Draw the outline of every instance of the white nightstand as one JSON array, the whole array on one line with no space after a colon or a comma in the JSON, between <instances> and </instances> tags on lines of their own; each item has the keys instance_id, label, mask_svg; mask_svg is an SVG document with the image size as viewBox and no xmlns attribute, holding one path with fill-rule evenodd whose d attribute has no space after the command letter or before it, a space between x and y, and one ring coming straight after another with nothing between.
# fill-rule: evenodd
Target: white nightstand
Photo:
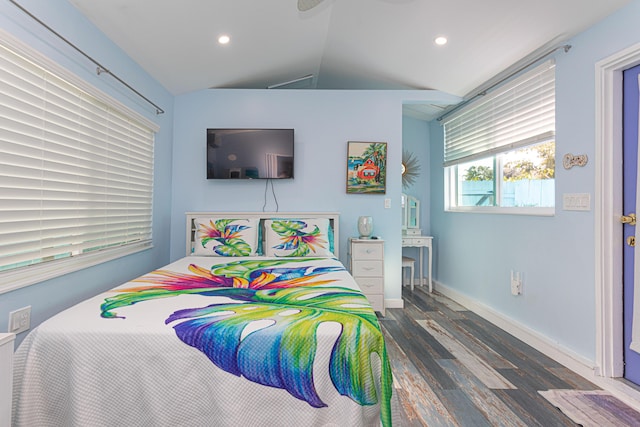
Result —
<instances>
[{"instance_id":1,"label":"white nightstand","mask_svg":"<svg viewBox=\"0 0 640 427\"><path fill-rule=\"evenodd\" d=\"M12 362L14 350L14 344L15 334L11 333L0 333L0 426L9 426L11 422L12 389L13 377Z\"/></svg>"},{"instance_id":2,"label":"white nightstand","mask_svg":"<svg viewBox=\"0 0 640 427\"><path fill-rule=\"evenodd\" d=\"M384 241L380 239L369 239L349 238L349 260L351 273L367 298L375 311L379 311L383 316L385 315L384 298Z\"/></svg>"}]
</instances>

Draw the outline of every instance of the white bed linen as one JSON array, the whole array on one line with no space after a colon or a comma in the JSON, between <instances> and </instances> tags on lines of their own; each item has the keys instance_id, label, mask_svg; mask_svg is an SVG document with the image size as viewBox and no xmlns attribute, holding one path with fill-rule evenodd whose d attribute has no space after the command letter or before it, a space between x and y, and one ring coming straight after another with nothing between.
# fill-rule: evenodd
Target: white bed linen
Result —
<instances>
[{"instance_id":1,"label":"white bed linen","mask_svg":"<svg viewBox=\"0 0 640 427\"><path fill-rule=\"evenodd\" d=\"M379 426L380 404L363 406L337 392L328 374L330 353L340 329L336 324L323 323L317 331L318 349L313 367L314 382L318 394L328 407L315 408L282 389L264 386L224 371L213 364L203 352L179 340L171 324L164 324L167 317L180 307L199 307L211 303L213 297L186 295L149 300L116 309L117 315L126 317L106 319L100 316L100 304L117 292L111 290L81 303L51 318L33 330L25 339L15 354L13 426L83 426L314 426ZM185 257L163 269L189 274L189 263L208 267L228 260L209 257ZM339 286L357 289L357 285L346 270L329 273L332 279L340 280L327 286ZM374 369L380 369L379 358L372 354ZM130 288L141 284L130 282L114 289ZM340 261L328 259L317 262L323 265Z\"/></svg>"}]
</instances>

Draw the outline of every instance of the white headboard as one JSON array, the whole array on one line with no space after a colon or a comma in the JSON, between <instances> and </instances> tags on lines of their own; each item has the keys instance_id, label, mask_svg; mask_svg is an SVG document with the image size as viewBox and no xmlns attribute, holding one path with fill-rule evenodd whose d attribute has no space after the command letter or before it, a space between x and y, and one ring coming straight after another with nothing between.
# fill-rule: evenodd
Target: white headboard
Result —
<instances>
[{"instance_id":1,"label":"white headboard","mask_svg":"<svg viewBox=\"0 0 640 427\"><path fill-rule=\"evenodd\" d=\"M196 228L194 223L194 219L199 217L216 216L218 217L223 216L230 218L246 218L262 220L277 218L302 219L321 218L328 218L333 231L334 241L334 247L333 252L337 259L339 255L339 213L331 212L186 212L186 255L188 256L192 254Z\"/></svg>"}]
</instances>

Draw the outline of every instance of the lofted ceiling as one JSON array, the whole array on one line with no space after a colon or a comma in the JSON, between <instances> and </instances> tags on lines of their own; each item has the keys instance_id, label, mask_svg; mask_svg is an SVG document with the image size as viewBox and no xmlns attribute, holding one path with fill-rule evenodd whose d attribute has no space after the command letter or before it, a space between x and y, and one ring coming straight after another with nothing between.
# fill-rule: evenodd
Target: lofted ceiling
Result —
<instances>
[{"instance_id":1,"label":"lofted ceiling","mask_svg":"<svg viewBox=\"0 0 640 427\"><path fill-rule=\"evenodd\" d=\"M324 0L311 10L299 11L295 0L68 0L83 14L174 95L210 88L401 89L432 89L463 97L543 47L557 45L592 25L630 1L626 0L358 0ZM406 114L426 119L438 114L447 106L413 105L405 109ZM445 46L435 46L434 37L445 35L449 41ZM226 45L217 44L220 34L228 34L232 40Z\"/></svg>"}]
</instances>

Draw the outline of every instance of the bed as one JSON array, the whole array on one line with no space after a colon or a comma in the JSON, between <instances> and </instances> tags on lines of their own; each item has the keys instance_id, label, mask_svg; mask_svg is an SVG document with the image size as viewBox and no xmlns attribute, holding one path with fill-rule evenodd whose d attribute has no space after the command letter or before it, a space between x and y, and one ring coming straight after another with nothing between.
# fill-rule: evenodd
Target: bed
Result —
<instances>
[{"instance_id":1,"label":"bed","mask_svg":"<svg viewBox=\"0 0 640 427\"><path fill-rule=\"evenodd\" d=\"M186 257L81 303L43 322L24 339L14 356L13 426L24 426L364 426L391 425L392 376L384 342L376 315L354 280L337 258L339 215L320 213L240 213L192 212L186 217Z\"/></svg>"}]
</instances>

